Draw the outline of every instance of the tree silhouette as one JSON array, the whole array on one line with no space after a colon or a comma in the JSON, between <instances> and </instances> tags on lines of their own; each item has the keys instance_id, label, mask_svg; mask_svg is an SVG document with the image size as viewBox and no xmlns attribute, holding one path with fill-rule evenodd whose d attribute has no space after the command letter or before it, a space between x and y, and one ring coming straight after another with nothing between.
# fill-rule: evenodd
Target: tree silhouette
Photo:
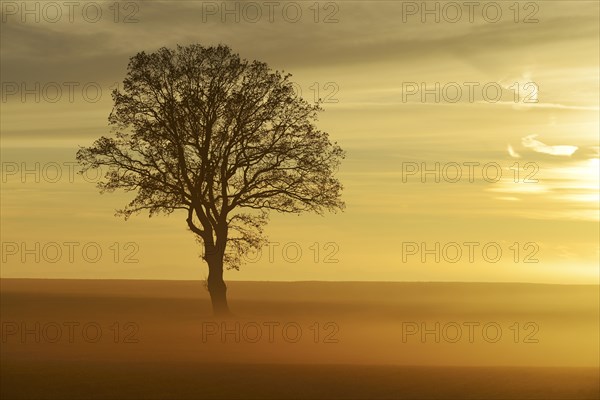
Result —
<instances>
[{"instance_id":1,"label":"tree silhouette","mask_svg":"<svg viewBox=\"0 0 600 400\"><path fill-rule=\"evenodd\" d=\"M174 49L162 48L153 53L141 52L131 58L122 89L112 91L114 106L109 118L115 137L100 137L91 147L81 148L76 155L83 172L89 169L106 168L106 172L98 186L101 192L119 189L136 192L135 198L116 214L126 218L146 210L150 215L185 210L187 225L204 247L203 257L207 263L209 272L207 283L214 314L229 314L223 271L224 267L239 269L244 254L264 245L263 227L271 210L288 213L337 211L345 206L340 198L342 186L334 175L344 154L338 145L329 141L328 134L317 129L315 123L320 106L310 104L295 94L289 74L271 70L266 63L242 59L227 46L206 47L191 44Z\"/></svg>"}]
</instances>

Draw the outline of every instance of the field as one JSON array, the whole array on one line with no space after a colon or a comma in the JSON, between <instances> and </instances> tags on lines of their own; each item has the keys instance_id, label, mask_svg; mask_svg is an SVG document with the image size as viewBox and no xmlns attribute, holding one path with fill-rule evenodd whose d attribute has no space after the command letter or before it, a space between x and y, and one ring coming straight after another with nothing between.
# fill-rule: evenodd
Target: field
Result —
<instances>
[{"instance_id":1,"label":"field","mask_svg":"<svg viewBox=\"0 0 600 400\"><path fill-rule=\"evenodd\" d=\"M211 315L208 294L200 281L51 280L2 279L0 311L2 325L0 397L4 398L118 398L286 398L309 399L338 398L402 398L591 399L599 397L599 294L597 286L582 286L494 283L264 282L230 282L229 289L230 306L236 317L216 321Z\"/></svg>"}]
</instances>

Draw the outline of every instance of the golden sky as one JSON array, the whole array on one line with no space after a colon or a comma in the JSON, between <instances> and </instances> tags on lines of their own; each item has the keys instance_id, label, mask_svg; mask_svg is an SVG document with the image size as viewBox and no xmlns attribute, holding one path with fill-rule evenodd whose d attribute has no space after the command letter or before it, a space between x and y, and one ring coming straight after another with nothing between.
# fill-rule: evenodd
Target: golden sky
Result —
<instances>
[{"instance_id":1,"label":"golden sky","mask_svg":"<svg viewBox=\"0 0 600 400\"><path fill-rule=\"evenodd\" d=\"M129 57L140 51L196 43L206 45L227 44L244 57L268 62L271 67L291 73L303 97L327 99L318 124L348 152L338 175L344 185L345 212L323 217L272 214L267 233L272 244L239 271L226 271L226 280L497 281L565 283L597 283L599 254L598 166L599 132L599 3L595 1L548 1L526 2L484 2L473 10L473 20L464 6L456 23L454 6L439 2L440 19L409 7L422 2L360 1L280 3L272 12L259 0L262 16L241 3L227 2L233 14L223 13L221 2L177 1L123 2L118 14L109 2L97 2L103 14L93 23L94 10L57 11L40 3L39 22L19 9L21 2L2 2L1 45L2 97L1 109L2 203L2 277L185 279L202 279L207 273L198 245L186 227L184 214L149 219L141 214L126 222L112 215L129 198L125 193L99 195L91 180L70 176L76 150L109 133L107 117L111 109L110 90L124 78ZM424 168L434 171L439 164L438 184L435 172L422 175ZM494 21L497 6L502 15ZM503 252L495 263L497 248Z\"/></svg>"}]
</instances>

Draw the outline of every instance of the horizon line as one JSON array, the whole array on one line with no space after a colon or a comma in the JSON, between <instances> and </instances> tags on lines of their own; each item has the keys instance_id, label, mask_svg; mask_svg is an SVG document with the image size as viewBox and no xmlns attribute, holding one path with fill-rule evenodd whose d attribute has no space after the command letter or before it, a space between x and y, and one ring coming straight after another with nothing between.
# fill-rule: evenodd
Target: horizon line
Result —
<instances>
[{"instance_id":1,"label":"horizon line","mask_svg":"<svg viewBox=\"0 0 600 400\"><path fill-rule=\"evenodd\" d=\"M387 283L426 284L511 284L534 285L572 286L600 286L600 282L596 283L556 283L540 282L490 281L380 281L376 280L370 281L348 280L298 280L294 281L280 280L275 280L271 281L265 280L228 280L227 283L237 282L240 283ZM78 280L93 281L145 281L168 282L201 282L205 279L163 279L141 278L69 278L17 277L0 277L0 281L5 280L50 280L74 281Z\"/></svg>"}]
</instances>

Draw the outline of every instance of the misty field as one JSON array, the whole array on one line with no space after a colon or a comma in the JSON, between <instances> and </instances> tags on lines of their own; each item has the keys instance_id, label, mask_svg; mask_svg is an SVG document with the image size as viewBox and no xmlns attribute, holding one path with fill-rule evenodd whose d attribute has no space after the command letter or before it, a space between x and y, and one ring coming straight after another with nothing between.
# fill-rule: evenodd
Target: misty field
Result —
<instances>
[{"instance_id":1,"label":"misty field","mask_svg":"<svg viewBox=\"0 0 600 400\"><path fill-rule=\"evenodd\" d=\"M599 398L599 300L597 286L468 283L230 282L228 293L234 318L216 320L212 317L209 296L201 281L49 280L2 279L1 284L1 398L276 398L529 398L550 399Z\"/></svg>"}]
</instances>

